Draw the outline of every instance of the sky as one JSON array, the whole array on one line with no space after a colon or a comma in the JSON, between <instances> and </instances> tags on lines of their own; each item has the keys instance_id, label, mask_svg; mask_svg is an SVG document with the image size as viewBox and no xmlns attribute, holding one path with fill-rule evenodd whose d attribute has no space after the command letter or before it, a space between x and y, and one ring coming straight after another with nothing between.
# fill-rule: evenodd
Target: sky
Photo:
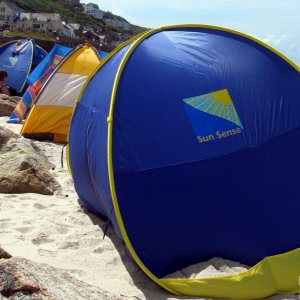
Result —
<instances>
[{"instance_id":1,"label":"sky","mask_svg":"<svg viewBox=\"0 0 300 300\"><path fill-rule=\"evenodd\" d=\"M137 25L150 28L155 28L166 25L195 23L200 24L207 24L225 27L237 30L254 36L269 44L286 55L300 66L300 0L252 0L246 1L238 0L81 0L82 4L92 2L98 4L101 10L108 11L123 17L131 23Z\"/></svg>"}]
</instances>

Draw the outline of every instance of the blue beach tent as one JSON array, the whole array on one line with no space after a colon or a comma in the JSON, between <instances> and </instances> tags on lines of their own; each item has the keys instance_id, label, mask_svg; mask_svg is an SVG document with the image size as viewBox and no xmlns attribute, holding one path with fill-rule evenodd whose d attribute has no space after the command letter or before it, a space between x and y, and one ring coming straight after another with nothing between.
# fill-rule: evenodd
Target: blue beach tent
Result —
<instances>
[{"instance_id":1,"label":"blue beach tent","mask_svg":"<svg viewBox=\"0 0 300 300\"><path fill-rule=\"evenodd\" d=\"M299 293L300 257L300 187L300 101L299 96L300 76L298 66L269 46L247 35L231 30L212 26L188 25L165 27L145 33L124 44L108 56L89 79L75 107L69 134L68 159L76 190L83 206L100 216L109 219L117 232L124 240L134 260L152 280L170 292L180 295L240 299L259 299L277 293ZM250 270L237 275L199 279L181 279L167 278L169 274L195 263L208 260L213 257L222 257L252 266Z\"/></svg>"},{"instance_id":2,"label":"blue beach tent","mask_svg":"<svg viewBox=\"0 0 300 300\"><path fill-rule=\"evenodd\" d=\"M105 51L101 51L100 49L99 54L102 61L107 55L108 57L109 53Z\"/></svg>"},{"instance_id":3,"label":"blue beach tent","mask_svg":"<svg viewBox=\"0 0 300 300\"><path fill-rule=\"evenodd\" d=\"M33 40L29 39L22 40L16 41L11 41L0 46L0 68L5 69L9 75L8 80L6 84L14 88L19 92L25 91L27 87L26 82L27 78L30 73L43 59L47 54L47 52L37 45Z\"/></svg>"}]
</instances>

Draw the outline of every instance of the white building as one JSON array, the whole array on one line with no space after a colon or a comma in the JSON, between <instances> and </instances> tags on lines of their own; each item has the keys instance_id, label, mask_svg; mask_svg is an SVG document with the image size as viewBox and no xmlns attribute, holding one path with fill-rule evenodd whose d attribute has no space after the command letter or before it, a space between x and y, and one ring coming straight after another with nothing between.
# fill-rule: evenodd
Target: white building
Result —
<instances>
[{"instance_id":1,"label":"white building","mask_svg":"<svg viewBox=\"0 0 300 300\"><path fill-rule=\"evenodd\" d=\"M78 31L79 30L81 25L78 23L69 23L68 25L72 27L75 31Z\"/></svg>"},{"instance_id":2,"label":"white building","mask_svg":"<svg viewBox=\"0 0 300 300\"><path fill-rule=\"evenodd\" d=\"M61 18L59 14L53 13L26 13L22 12L20 15L20 19L15 23L16 28L23 31L29 31L45 33L46 32L53 32L60 33L63 31L63 27Z\"/></svg>"},{"instance_id":3,"label":"white building","mask_svg":"<svg viewBox=\"0 0 300 300\"><path fill-rule=\"evenodd\" d=\"M77 35L76 37L75 31L76 31L74 27L69 24L66 24L64 21L63 23L63 33L64 35L69 37L72 38L77 38Z\"/></svg>"},{"instance_id":4,"label":"white building","mask_svg":"<svg viewBox=\"0 0 300 300\"><path fill-rule=\"evenodd\" d=\"M19 14L19 10L17 6L12 3L11 1L5 0L0 0L0 26L10 28L11 23L14 21L14 17L18 14Z\"/></svg>"},{"instance_id":5,"label":"white building","mask_svg":"<svg viewBox=\"0 0 300 300\"><path fill-rule=\"evenodd\" d=\"M85 13L97 19L102 19L104 15L104 12L100 10L98 5L93 3L90 3L86 4L82 4Z\"/></svg>"},{"instance_id":6,"label":"white building","mask_svg":"<svg viewBox=\"0 0 300 300\"><path fill-rule=\"evenodd\" d=\"M21 12L19 20L13 23L13 27L21 31L28 31L44 33L52 33L58 35L64 35L72 38L76 38L75 33L76 29L62 21L60 14L54 13L27 13Z\"/></svg>"},{"instance_id":7,"label":"white building","mask_svg":"<svg viewBox=\"0 0 300 300\"><path fill-rule=\"evenodd\" d=\"M87 9L87 5L85 3L81 3L81 4L83 8L83 12L86 13Z\"/></svg>"}]
</instances>

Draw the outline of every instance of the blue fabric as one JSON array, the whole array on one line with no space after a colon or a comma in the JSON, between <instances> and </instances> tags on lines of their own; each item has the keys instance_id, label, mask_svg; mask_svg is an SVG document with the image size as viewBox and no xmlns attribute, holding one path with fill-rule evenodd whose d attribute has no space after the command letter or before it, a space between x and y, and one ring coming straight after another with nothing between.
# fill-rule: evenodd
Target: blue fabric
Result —
<instances>
[{"instance_id":1,"label":"blue fabric","mask_svg":"<svg viewBox=\"0 0 300 300\"><path fill-rule=\"evenodd\" d=\"M115 177L118 199L124 223L133 246L142 261L156 276L161 277L192 264L207 260L213 257L221 257L249 265L253 265L266 256L285 252L299 247L299 206L300 192L298 187L300 160L296 158L300 150L300 129L277 138L266 144L224 156L192 163L136 172L117 173Z\"/></svg>"},{"instance_id":2,"label":"blue fabric","mask_svg":"<svg viewBox=\"0 0 300 300\"><path fill-rule=\"evenodd\" d=\"M76 107L71 123L69 136L70 162L75 188L80 198L81 204L93 212L107 219L110 219L114 225L118 234L120 235L112 203L109 185L109 181L107 169L107 148L102 146L105 145L107 140L107 118L109 111L111 94L115 76L121 60L129 47L127 47L115 55L114 59L112 59L101 69L101 73L93 77L84 92L79 103Z\"/></svg>"},{"instance_id":3,"label":"blue fabric","mask_svg":"<svg viewBox=\"0 0 300 300\"><path fill-rule=\"evenodd\" d=\"M223 131L231 130L239 127L237 125L221 118L217 118L214 116L210 114L197 110L190 106L185 104L183 104L187 113L189 117L196 136L201 136L205 137L209 136L214 133L220 131L220 127Z\"/></svg>"},{"instance_id":4,"label":"blue fabric","mask_svg":"<svg viewBox=\"0 0 300 300\"><path fill-rule=\"evenodd\" d=\"M48 69L52 63L55 56L56 55L58 55L64 57L72 50L71 48L55 44L50 51L38 65L30 74L27 79L27 81L29 85L33 85L45 72Z\"/></svg>"},{"instance_id":5,"label":"blue fabric","mask_svg":"<svg viewBox=\"0 0 300 300\"><path fill-rule=\"evenodd\" d=\"M284 252L299 247L300 223L298 216L300 195L298 185L300 178L300 162L298 155L300 148L300 103L299 98L300 74L279 56L257 43L241 36L217 30L196 28L166 30L155 34L142 42L130 57L121 76L114 107L113 121L113 164L117 198L126 231L137 255L149 270L157 276L162 277L188 265L219 256L252 265L267 256ZM70 157L75 186L82 203L97 213L92 206L103 202L105 216L112 208L107 169L107 127L106 120L110 103L113 80L124 51L120 51L97 73L87 87L73 117L70 138ZM98 197L91 197L92 189L96 189ZM85 138L78 143L78 135L84 134ZM113 222L118 232L117 224Z\"/></svg>"},{"instance_id":6,"label":"blue fabric","mask_svg":"<svg viewBox=\"0 0 300 300\"><path fill-rule=\"evenodd\" d=\"M136 134L115 134L114 141L116 147L122 155L118 156L123 162L115 161L115 169L139 170L196 161L230 153L258 145L267 141L273 137L297 128L300 123L298 115L300 108L298 89L300 81L299 73L275 54L255 43L242 37L233 36L228 33L206 33L200 32L169 31L157 34L143 42L131 57L124 71L118 91L118 100L114 114L115 116L114 130ZM224 89L228 90L244 128L242 134L199 145L192 122L186 112L184 99L217 91ZM219 118L214 117L214 122L220 122ZM221 132L227 128L220 127ZM148 132L146 139L144 133Z\"/></svg>"},{"instance_id":7,"label":"blue fabric","mask_svg":"<svg viewBox=\"0 0 300 300\"><path fill-rule=\"evenodd\" d=\"M33 71L39 64L47 55L47 52L41 48L37 46L34 43L34 53L32 63L31 71Z\"/></svg>"},{"instance_id":8,"label":"blue fabric","mask_svg":"<svg viewBox=\"0 0 300 300\"><path fill-rule=\"evenodd\" d=\"M45 57L46 53L45 51L39 48L35 47L35 44L30 40L21 40L21 44L28 44L20 51L16 51L16 46L17 42L13 42L6 45L0 47L0 68L5 69L8 73L8 78L7 85L12 87L21 92L27 88L26 86L23 87L27 77L28 72L32 69L30 65L35 66Z\"/></svg>"},{"instance_id":9,"label":"blue fabric","mask_svg":"<svg viewBox=\"0 0 300 300\"><path fill-rule=\"evenodd\" d=\"M114 108L113 160L117 196L125 227L136 252L148 268L158 276L163 276L182 267L217 256L236 260L248 264L254 264L266 256L290 250L299 246L300 222L296 217L297 205L300 199L297 184L300 179L298 153L300 149L299 133L288 134L300 127L300 105L298 89L300 85L300 75L282 59L259 45L242 37L206 30L175 30L156 34L143 42L131 56L122 75ZM199 144L198 135L205 134L205 126L215 132L240 127L223 119L188 106L184 99L223 90L227 89L244 129L238 134L205 142ZM195 128L201 128L203 133L195 132ZM289 213L289 221L283 221Z\"/></svg>"},{"instance_id":10,"label":"blue fabric","mask_svg":"<svg viewBox=\"0 0 300 300\"><path fill-rule=\"evenodd\" d=\"M102 60L107 56L109 55L109 53L104 51L101 51L100 49L99 53L101 61Z\"/></svg>"}]
</instances>

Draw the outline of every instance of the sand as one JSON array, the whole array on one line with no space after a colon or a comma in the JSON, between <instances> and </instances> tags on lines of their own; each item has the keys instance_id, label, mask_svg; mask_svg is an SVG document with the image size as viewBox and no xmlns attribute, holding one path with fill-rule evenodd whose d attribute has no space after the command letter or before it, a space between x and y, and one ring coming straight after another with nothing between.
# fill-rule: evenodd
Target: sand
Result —
<instances>
[{"instance_id":1,"label":"sand","mask_svg":"<svg viewBox=\"0 0 300 300\"><path fill-rule=\"evenodd\" d=\"M122 241L116 236L111 226L108 231L107 235L103 240L103 233L106 223L94 215L82 209L78 202L78 198L74 188L72 179L67 170L66 164L62 169L60 158L62 145L53 143L34 141L43 151L56 168L50 171L63 188L52 196L47 196L36 194L0 194L0 245L13 256L21 256L36 262L40 262L64 270L78 279L128 299L149 299L157 300L188 299L188 298L172 296L152 282L139 268L130 257ZM215 259L211 261L187 268L183 273L191 277L224 275L245 271L245 266L235 263ZM7 117L0 117L0 124L18 134L22 125L12 124L6 124ZM299 296L277 296L269 298L274 300L293 299L299 299Z\"/></svg>"}]
</instances>

